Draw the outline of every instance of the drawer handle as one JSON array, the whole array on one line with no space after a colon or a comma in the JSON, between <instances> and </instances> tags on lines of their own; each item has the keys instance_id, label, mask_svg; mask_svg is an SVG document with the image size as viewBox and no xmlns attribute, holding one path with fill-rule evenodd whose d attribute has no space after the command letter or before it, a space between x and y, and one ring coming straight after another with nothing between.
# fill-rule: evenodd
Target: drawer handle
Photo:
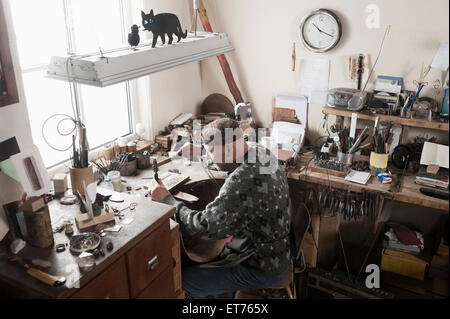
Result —
<instances>
[{"instance_id":1,"label":"drawer handle","mask_svg":"<svg viewBox=\"0 0 450 319\"><path fill-rule=\"evenodd\" d=\"M148 260L147 267L150 272L151 271L155 269L159 264L158 256L156 256L153 258L149 261Z\"/></svg>"}]
</instances>

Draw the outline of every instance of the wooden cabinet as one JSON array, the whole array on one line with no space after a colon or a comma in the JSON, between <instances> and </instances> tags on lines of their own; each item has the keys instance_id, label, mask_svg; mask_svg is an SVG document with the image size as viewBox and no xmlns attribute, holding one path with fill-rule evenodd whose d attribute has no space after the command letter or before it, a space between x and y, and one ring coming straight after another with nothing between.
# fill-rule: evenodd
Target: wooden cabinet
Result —
<instances>
[{"instance_id":1,"label":"wooden cabinet","mask_svg":"<svg viewBox=\"0 0 450 319\"><path fill-rule=\"evenodd\" d=\"M173 271L172 266L169 266L146 288L140 293L137 299L160 299L175 298L175 295L173 287L174 286L173 281L174 280L173 275Z\"/></svg>"},{"instance_id":2,"label":"wooden cabinet","mask_svg":"<svg viewBox=\"0 0 450 319\"><path fill-rule=\"evenodd\" d=\"M167 221L131 250L126 256L131 296L133 299L164 271L167 267L172 266L171 243L169 224L169 219ZM172 294L174 290L172 278L171 285Z\"/></svg>"},{"instance_id":3,"label":"wooden cabinet","mask_svg":"<svg viewBox=\"0 0 450 319\"><path fill-rule=\"evenodd\" d=\"M181 265L181 235L179 231L179 225L174 220L170 219L171 234L172 248L172 256L174 265L173 268L173 275L174 287L175 295L178 297L183 294L182 288Z\"/></svg>"},{"instance_id":4,"label":"wooden cabinet","mask_svg":"<svg viewBox=\"0 0 450 319\"><path fill-rule=\"evenodd\" d=\"M42 249L27 245L17 256L26 260L40 259L47 260L52 264L51 268L45 269L47 273L57 276L65 276L67 280L67 287L51 287L26 274L22 266L11 262L6 257L9 253L9 243L0 242L0 295L17 298L74 299L96 299L159 298L163 299L182 298L183 294L181 290L180 237L178 225L171 220L171 216L175 213L175 207L151 201L145 198L137 198L132 194L120 193L127 202L138 202L135 211L126 213L133 218L132 223L123 226L122 231L115 233L108 233L102 240L101 248L105 254L96 258L96 266L88 272L81 272L76 263L77 256L68 249L58 254L53 247ZM53 220L61 219L61 216L79 216L79 205L65 206L56 201L48 203ZM65 243L69 240L64 233L54 233L55 244ZM106 245L110 242L114 245L112 250L107 250ZM75 284L79 284L80 288L71 288ZM177 285L173 284L176 279Z\"/></svg>"},{"instance_id":5,"label":"wooden cabinet","mask_svg":"<svg viewBox=\"0 0 450 319\"><path fill-rule=\"evenodd\" d=\"M122 257L91 282L77 292L71 297L74 299L125 299L129 298L129 291L127 275L127 270L125 261L125 257Z\"/></svg>"}]
</instances>

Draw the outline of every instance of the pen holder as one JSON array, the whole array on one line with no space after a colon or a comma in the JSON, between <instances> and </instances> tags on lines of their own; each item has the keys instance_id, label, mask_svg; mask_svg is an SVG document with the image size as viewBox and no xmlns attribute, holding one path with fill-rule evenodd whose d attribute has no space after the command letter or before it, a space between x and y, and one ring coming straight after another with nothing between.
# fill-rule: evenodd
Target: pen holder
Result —
<instances>
[{"instance_id":1,"label":"pen holder","mask_svg":"<svg viewBox=\"0 0 450 319\"><path fill-rule=\"evenodd\" d=\"M94 178L93 167L92 165L87 166L89 167L83 168L73 168L71 167L69 168L72 192L74 195L78 195L78 193L82 195L85 195L84 188L85 185L86 187L90 184L94 182Z\"/></svg>"},{"instance_id":2,"label":"pen holder","mask_svg":"<svg viewBox=\"0 0 450 319\"><path fill-rule=\"evenodd\" d=\"M121 169L120 172L121 176L134 176L136 172L137 168L137 159L135 159L131 161L126 163Z\"/></svg>"},{"instance_id":3,"label":"pen holder","mask_svg":"<svg viewBox=\"0 0 450 319\"><path fill-rule=\"evenodd\" d=\"M354 154L350 153L349 154L340 152L337 153L338 161L338 162L344 164L348 166L351 166L353 162L353 160Z\"/></svg>"},{"instance_id":4,"label":"pen holder","mask_svg":"<svg viewBox=\"0 0 450 319\"><path fill-rule=\"evenodd\" d=\"M389 153L386 154L380 153L371 152L370 159L370 170L373 172L385 172L387 169L389 157Z\"/></svg>"}]
</instances>

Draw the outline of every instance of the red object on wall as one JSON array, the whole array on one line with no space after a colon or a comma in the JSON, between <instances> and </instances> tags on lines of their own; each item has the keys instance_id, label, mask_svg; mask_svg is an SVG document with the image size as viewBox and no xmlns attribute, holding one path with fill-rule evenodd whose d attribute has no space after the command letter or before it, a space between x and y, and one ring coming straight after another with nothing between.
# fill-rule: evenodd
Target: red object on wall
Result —
<instances>
[{"instance_id":1,"label":"red object on wall","mask_svg":"<svg viewBox=\"0 0 450 319\"><path fill-rule=\"evenodd\" d=\"M217 57L221 66L227 83L231 93L236 101L236 104L243 103L244 101L242 97L241 93L235 81L229 64L225 55L220 55ZM199 0L199 8L200 18L202 22L203 27L206 32L213 32L212 28L210 24L208 16L202 0Z\"/></svg>"}]
</instances>

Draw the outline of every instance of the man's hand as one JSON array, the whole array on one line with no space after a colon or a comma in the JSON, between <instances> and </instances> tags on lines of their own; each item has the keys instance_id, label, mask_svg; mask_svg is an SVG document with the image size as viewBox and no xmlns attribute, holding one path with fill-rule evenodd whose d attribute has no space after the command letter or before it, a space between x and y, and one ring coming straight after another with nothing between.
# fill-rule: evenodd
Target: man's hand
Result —
<instances>
[{"instance_id":1,"label":"man's hand","mask_svg":"<svg viewBox=\"0 0 450 319\"><path fill-rule=\"evenodd\" d=\"M169 195L171 195L169 191L166 188L161 182L161 180L156 181L158 182L159 186L156 187L151 193L151 199L156 202L163 202L164 199Z\"/></svg>"}]
</instances>

